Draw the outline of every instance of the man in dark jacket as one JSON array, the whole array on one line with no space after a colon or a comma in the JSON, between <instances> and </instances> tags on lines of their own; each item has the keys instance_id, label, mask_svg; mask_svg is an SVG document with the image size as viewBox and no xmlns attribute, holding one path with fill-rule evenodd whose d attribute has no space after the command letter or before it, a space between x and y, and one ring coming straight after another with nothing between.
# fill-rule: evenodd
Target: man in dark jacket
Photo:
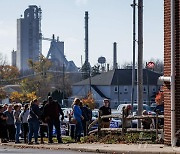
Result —
<instances>
[{"instance_id":1,"label":"man in dark jacket","mask_svg":"<svg viewBox=\"0 0 180 154\"><path fill-rule=\"evenodd\" d=\"M88 132L88 127L90 120L91 122L92 117L92 113L90 112L92 112L87 106L83 106L83 104L84 103L80 102L80 108L82 112L82 115L84 118L82 121L83 128L84 136L86 136Z\"/></svg>"},{"instance_id":2,"label":"man in dark jacket","mask_svg":"<svg viewBox=\"0 0 180 154\"><path fill-rule=\"evenodd\" d=\"M60 122L59 117L61 113L62 117L61 120L65 119L64 118L64 114L62 110L60 105L59 105L57 101L54 101L52 97L50 95L48 98L48 103L45 105L44 110L44 115L46 122L47 120L48 125L49 137L48 135L49 141L49 143L53 143L52 137L53 125L54 125L56 130L58 143L62 143L61 133L60 128Z\"/></svg>"},{"instance_id":3,"label":"man in dark jacket","mask_svg":"<svg viewBox=\"0 0 180 154\"><path fill-rule=\"evenodd\" d=\"M0 135L1 143L7 143L7 125L6 124L7 116L3 113L4 109L2 105L0 105Z\"/></svg>"},{"instance_id":4,"label":"man in dark jacket","mask_svg":"<svg viewBox=\"0 0 180 154\"><path fill-rule=\"evenodd\" d=\"M110 105L110 103L108 99L104 99L103 102L104 103L102 107L100 107L99 112L100 116L107 115L111 115L111 108L109 107ZM102 120L101 127L104 128L109 128L110 124L110 120L112 119L108 118L105 118L103 119Z\"/></svg>"}]
</instances>

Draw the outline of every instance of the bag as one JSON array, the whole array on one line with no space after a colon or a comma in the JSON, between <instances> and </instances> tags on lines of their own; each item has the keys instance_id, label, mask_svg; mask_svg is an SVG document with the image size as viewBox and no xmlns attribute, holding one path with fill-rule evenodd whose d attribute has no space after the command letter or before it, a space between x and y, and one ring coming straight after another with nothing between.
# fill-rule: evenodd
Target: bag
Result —
<instances>
[{"instance_id":1,"label":"bag","mask_svg":"<svg viewBox=\"0 0 180 154\"><path fill-rule=\"evenodd\" d=\"M74 118L73 117L70 121L70 124L77 124L77 120Z\"/></svg>"}]
</instances>

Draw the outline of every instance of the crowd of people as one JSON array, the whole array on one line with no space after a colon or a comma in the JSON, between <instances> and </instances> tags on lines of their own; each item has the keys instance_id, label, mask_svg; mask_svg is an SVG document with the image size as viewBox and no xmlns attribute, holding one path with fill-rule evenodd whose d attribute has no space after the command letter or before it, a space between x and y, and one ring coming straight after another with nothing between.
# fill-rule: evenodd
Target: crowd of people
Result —
<instances>
[{"instance_id":1,"label":"crowd of people","mask_svg":"<svg viewBox=\"0 0 180 154\"><path fill-rule=\"evenodd\" d=\"M62 122L64 118L64 114L59 103L50 96L49 96L47 101L43 101L40 108L40 103L37 99L33 100L30 104L23 104L23 108L21 104L10 104L0 105L0 134L1 142L4 143L10 142L21 143L20 136L24 138L24 143L33 144L39 144L38 138L40 134L40 143L44 143L43 137L48 136L48 143L53 143L53 126L56 131L57 143L63 143L61 135L60 119ZM78 98L75 98L72 104L72 111L69 115L69 128L71 131L71 137L77 142L79 142L81 137L88 135L88 127L92 119L92 111L87 105L83 105L82 101ZM107 115L111 115L110 103L108 99L104 99L103 104L99 109L99 116ZM111 118L103 118L101 122L101 128L109 128L110 124ZM149 129L152 122L153 121L148 118L142 120L142 125L144 129ZM124 110L126 118L130 114L131 108L130 106L126 106L125 111ZM132 125L126 121L126 127L130 127ZM143 111L142 115L147 115L147 111ZM34 136L34 142L31 140Z\"/></svg>"},{"instance_id":2,"label":"crowd of people","mask_svg":"<svg viewBox=\"0 0 180 154\"><path fill-rule=\"evenodd\" d=\"M53 129L53 125L56 129L57 139L58 143L62 143L61 133L60 128L60 120L59 118L61 114L61 120L65 119L64 118L64 115L62 110L61 107L58 102L54 100L51 96L49 96L47 101L43 102L41 107L40 108L40 103L37 99L33 100L30 104L25 104L22 110L22 105L20 104L10 104L0 105L0 134L1 142L4 143L10 142L21 143L20 138L20 133L24 139L24 143L33 144L33 143L38 144L39 144L38 138L40 133L41 140L41 143L43 143L43 137L47 134L49 143L53 143L52 137ZM34 142L31 141L34 136Z\"/></svg>"},{"instance_id":3,"label":"crowd of people","mask_svg":"<svg viewBox=\"0 0 180 154\"><path fill-rule=\"evenodd\" d=\"M53 127L55 127L57 139L57 143L63 143L61 135L60 119L62 122L64 118L64 114L59 103L50 96L49 96L47 101L43 101L40 108L40 103L37 99L33 100L30 104L24 104L23 106L19 103L14 103L10 104L0 105L0 134L1 142L4 143L10 142L21 143L20 136L24 139L24 143L31 144L36 143L34 144L39 144L38 139L40 135L40 143L44 143L43 137L48 136L48 143L53 143ZM79 142L82 135L87 136L87 128L90 122L92 117L92 113L91 109L89 109L87 105L83 105L79 98L75 98L72 104L72 113L69 114L69 121L71 124L71 119L75 119L76 122L73 124L75 125L74 136L75 141ZM34 137L34 142L32 141Z\"/></svg>"}]
</instances>

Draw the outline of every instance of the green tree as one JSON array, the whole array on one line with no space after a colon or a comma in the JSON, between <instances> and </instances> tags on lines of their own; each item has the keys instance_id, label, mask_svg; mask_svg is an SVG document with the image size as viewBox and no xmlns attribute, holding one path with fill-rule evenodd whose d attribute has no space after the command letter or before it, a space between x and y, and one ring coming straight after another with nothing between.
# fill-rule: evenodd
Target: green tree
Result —
<instances>
[{"instance_id":1,"label":"green tree","mask_svg":"<svg viewBox=\"0 0 180 154\"><path fill-rule=\"evenodd\" d=\"M34 74L33 76L26 78L21 81L21 85L23 92L28 93L34 92L40 97L43 99L45 99L46 98L51 86L50 83L52 77L48 71L49 70L51 66L51 62L48 59L41 55L38 62L33 62L30 58L28 62L30 68L33 70Z\"/></svg>"},{"instance_id":2,"label":"green tree","mask_svg":"<svg viewBox=\"0 0 180 154\"><path fill-rule=\"evenodd\" d=\"M92 75L92 77L97 75L100 74L101 74L100 71L100 65L96 64L98 65L94 65L92 68L91 77Z\"/></svg>"}]
</instances>

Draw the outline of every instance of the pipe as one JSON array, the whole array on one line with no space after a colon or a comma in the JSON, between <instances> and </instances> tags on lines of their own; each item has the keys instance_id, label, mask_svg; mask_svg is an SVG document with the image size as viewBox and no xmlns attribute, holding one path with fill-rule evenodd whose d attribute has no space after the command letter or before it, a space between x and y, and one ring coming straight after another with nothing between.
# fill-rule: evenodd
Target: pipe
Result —
<instances>
[{"instance_id":1,"label":"pipe","mask_svg":"<svg viewBox=\"0 0 180 154\"><path fill-rule=\"evenodd\" d=\"M175 29L174 25L175 21L174 22L175 18L175 0L171 0L171 146L176 146L177 139L175 133L176 124L175 113L175 54L174 39Z\"/></svg>"},{"instance_id":2,"label":"pipe","mask_svg":"<svg viewBox=\"0 0 180 154\"><path fill-rule=\"evenodd\" d=\"M159 81L164 82L171 82L171 77L160 76L158 79Z\"/></svg>"}]
</instances>

